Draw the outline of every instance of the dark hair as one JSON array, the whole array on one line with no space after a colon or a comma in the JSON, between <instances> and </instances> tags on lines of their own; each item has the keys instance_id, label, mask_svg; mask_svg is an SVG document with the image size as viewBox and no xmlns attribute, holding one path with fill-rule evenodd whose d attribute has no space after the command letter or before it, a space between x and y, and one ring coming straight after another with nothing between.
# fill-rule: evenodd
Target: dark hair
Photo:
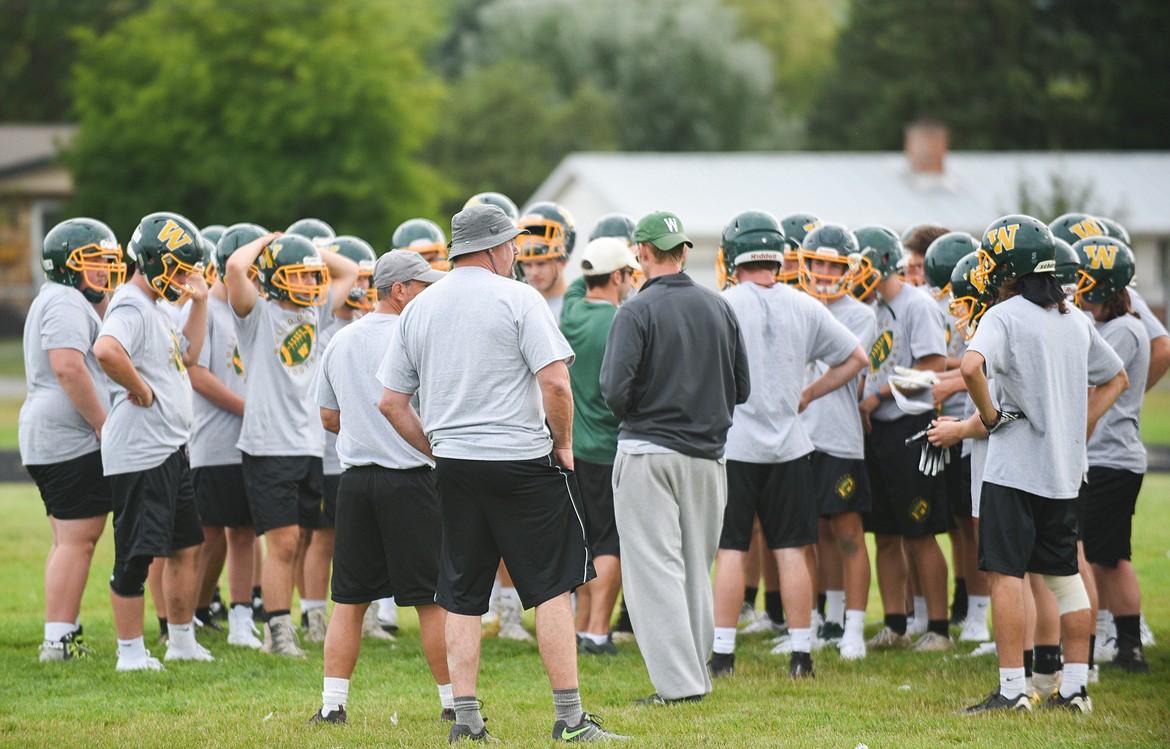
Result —
<instances>
[{"instance_id":1,"label":"dark hair","mask_svg":"<svg viewBox=\"0 0 1170 749\"><path fill-rule=\"evenodd\" d=\"M935 239L950 232L950 230L944 227L935 225L926 225L918 228L909 236L904 244L904 248L913 253L920 255L924 255L929 247Z\"/></svg>"},{"instance_id":2,"label":"dark hair","mask_svg":"<svg viewBox=\"0 0 1170 749\"><path fill-rule=\"evenodd\" d=\"M782 267L782 263L778 261L756 261L750 262L737 263L736 268L747 271L764 270L769 270L775 273Z\"/></svg>"},{"instance_id":3,"label":"dark hair","mask_svg":"<svg viewBox=\"0 0 1170 749\"><path fill-rule=\"evenodd\" d=\"M377 299L378 301L382 301L391 298L392 287L392 286L378 288L376 289Z\"/></svg>"},{"instance_id":4,"label":"dark hair","mask_svg":"<svg viewBox=\"0 0 1170 749\"><path fill-rule=\"evenodd\" d=\"M1065 295L1060 283L1053 273L1029 273L1015 279L1011 279L1003 284L1000 290L1000 302L1018 295L1023 296L1027 301L1046 309L1056 309L1062 314L1067 314L1069 310L1065 300Z\"/></svg>"},{"instance_id":5,"label":"dark hair","mask_svg":"<svg viewBox=\"0 0 1170 749\"><path fill-rule=\"evenodd\" d=\"M587 289L594 289L606 286L609 283L612 273L608 274L584 275L584 281Z\"/></svg>"},{"instance_id":6,"label":"dark hair","mask_svg":"<svg viewBox=\"0 0 1170 749\"><path fill-rule=\"evenodd\" d=\"M1136 318L1140 318L1140 314L1132 308L1130 296L1127 289L1123 288L1119 293L1102 303L1100 314L1096 316L1096 320L1103 323L1130 313Z\"/></svg>"}]
</instances>

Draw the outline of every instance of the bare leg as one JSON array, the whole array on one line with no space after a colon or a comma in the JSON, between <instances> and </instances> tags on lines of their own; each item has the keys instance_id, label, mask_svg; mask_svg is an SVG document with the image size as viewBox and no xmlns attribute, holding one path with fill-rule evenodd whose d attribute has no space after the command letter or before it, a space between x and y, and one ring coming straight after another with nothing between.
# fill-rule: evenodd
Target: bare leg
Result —
<instances>
[{"instance_id":1,"label":"bare leg","mask_svg":"<svg viewBox=\"0 0 1170 749\"><path fill-rule=\"evenodd\" d=\"M307 540L308 530L296 526L288 526L270 530L265 534L268 553L263 565L262 585L265 609L270 612L275 611L289 610L291 606L294 566L303 535Z\"/></svg>"},{"instance_id":2,"label":"bare leg","mask_svg":"<svg viewBox=\"0 0 1170 749\"><path fill-rule=\"evenodd\" d=\"M885 615L899 614L904 615L906 611L907 570L905 556L902 549L901 537L877 534L876 539L877 550L876 555L877 577Z\"/></svg>"},{"instance_id":3,"label":"bare leg","mask_svg":"<svg viewBox=\"0 0 1170 749\"><path fill-rule=\"evenodd\" d=\"M324 646L324 674L326 678L336 678L349 679L352 675L360 652L362 620L369 603L353 604L338 604L334 606L332 619L327 630Z\"/></svg>"},{"instance_id":4,"label":"bare leg","mask_svg":"<svg viewBox=\"0 0 1170 749\"><path fill-rule=\"evenodd\" d=\"M304 586L301 590L304 598L311 600L327 600L329 591L330 572L333 554L335 533L334 528L328 527L313 530L306 550L303 568L304 572Z\"/></svg>"},{"instance_id":5,"label":"bare leg","mask_svg":"<svg viewBox=\"0 0 1170 749\"><path fill-rule=\"evenodd\" d=\"M871 575L871 571L868 553L865 543L861 514L854 512L834 514L831 519L831 526L842 563L843 577L847 610L865 610L867 605Z\"/></svg>"},{"instance_id":6,"label":"bare leg","mask_svg":"<svg viewBox=\"0 0 1170 749\"><path fill-rule=\"evenodd\" d=\"M577 655L573 625L573 618L568 591L537 606L535 618L538 645L543 663L552 687L554 691L578 688L577 669ZM463 694L457 690L456 694Z\"/></svg>"},{"instance_id":7,"label":"bare leg","mask_svg":"<svg viewBox=\"0 0 1170 749\"><path fill-rule=\"evenodd\" d=\"M925 537L905 540L910 550L913 564L916 569L922 593L926 598L929 620L948 620L947 587L948 573L945 556L942 551L935 536L929 535Z\"/></svg>"},{"instance_id":8,"label":"bare leg","mask_svg":"<svg viewBox=\"0 0 1170 749\"><path fill-rule=\"evenodd\" d=\"M166 605L167 611L174 623L187 623L192 621L194 613L196 592L198 583L198 561L200 546L193 546L173 551L164 569L164 587L166 594Z\"/></svg>"},{"instance_id":9,"label":"bare leg","mask_svg":"<svg viewBox=\"0 0 1170 749\"><path fill-rule=\"evenodd\" d=\"M226 556L227 547L224 527L203 526L204 542L200 553L198 566L199 574L199 584L197 600L197 608L206 608L210 605L214 590L222 572Z\"/></svg>"},{"instance_id":10,"label":"bare leg","mask_svg":"<svg viewBox=\"0 0 1170 749\"><path fill-rule=\"evenodd\" d=\"M1024 616L1023 583L1021 579L999 573L992 572L988 574L991 589L992 605L992 620L1000 668L1023 668L1024 633L1025 621Z\"/></svg>"},{"instance_id":11,"label":"bare leg","mask_svg":"<svg viewBox=\"0 0 1170 749\"><path fill-rule=\"evenodd\" d=\"M811 618L814 601L808 553L808 547L774 549L780 572L782 601L786 612L790 628L804 629L811 627Z\"/></svg>"},{"instance_id":12,"label":"bare leg","mask_svg":"<svg viewBox=\"0 0 1170 749\"><path fill-rule=\"evenodd\" d=\"M229 603L242 603L249 602L253 580L254 568L253 550L257 546L255 532L251 527L226 528Z\"/></svg>"},{"instance_id":13,"label":"bare leg","mask_svg":"<svg viewBox=\"0 0 1170 749\"><path fill-rule=\"evenodd\" d=\"M585 631L599 635L608 634L617 597L621 587L621 574L620 559L613 555L604 555L594 559L597 576L590 584L592 588L588 627ZM581 610L581 603L579 598L577 610Z\"/></svg>"},{"instance_id":14,"label":"bare leg","mask_svg":"<svg viewBox=\"0 0 1170 749\"><path fill-rule=\"evenodd\" d=\"M750 553L729 549L719 549L716 554L716 560L714 584L715 626L719 628L736 628L743 601L745 557L751 557Z\"/></svg>"},{"instance_id":15,"label":"bare leg","mask_svg":"<svg viewBox=\"0 0 1170 749\"><path fill-rule=\"evenodd\" d=\"M45 609L47 622L74 622L79 614L81 601L87 581L95 547L105 528L107 517L103 515L92 518L65 520L51 518L54 532L54 543L46 563L45 578Z\"/></svg>"},{"instance_id":16,"label":"bare leg","mask_svg":"<svg viewBox=\"0 0 1170 749\"><path fill-rule=\"evenodd\" d=\"M448 665L445 638L445 624L448 613L436 604L415 606L419 621L421 643L428 665L436 684L447 684L451 682ZM360 640L361 617L359 617L357 632ZM336 606L334 616L336 619ZM330 629L334 626L331 622Z\"/></svg>"},{"instance_id":17,"label":"bare leg","mask_svg":"<svg viewBox=\"0 0 1170 749\"><path fill-rule=\"evenodd\" d=\"M475 695L476 691L481 645L481 632L480 617L460 615L448 612L445 621L445 634L448 666L454 695L458 697Z\"/></svg>"},{"instance_id":18,"label":"bare leg","mask_svg":"<svg viewBox=\"0 0 1170 749\"><path fill-rule=\"evenodd\" d=\"M168 614L166 606L166 596L164 572L167 560L165 557L157 557L151 562L147 580L147 584L158 619L168 619Z\"/></svg>"}]
</instances>

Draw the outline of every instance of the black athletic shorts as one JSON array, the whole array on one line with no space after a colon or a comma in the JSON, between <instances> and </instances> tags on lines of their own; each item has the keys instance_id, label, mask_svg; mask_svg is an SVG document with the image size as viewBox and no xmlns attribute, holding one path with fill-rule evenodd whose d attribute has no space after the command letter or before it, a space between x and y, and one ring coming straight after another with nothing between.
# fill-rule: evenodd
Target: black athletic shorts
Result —
<instances>
[{"instance_id":1,"label":"black athletic shorts","mask_svg":"<svg viewBox=\"0 0 1170 749\"><path fill-rule=\"evenodd\" d=\"M322 483L323 494L320 506L320 517L316 528L333 528L335 523L337 499L341 474L324 474Z\"/></svg>"},{"instance_id":2,"label":"black athletic shorts","mask_svg":"<svg viewBox=\"0 0 1170 749\"><path fill-rule=\"evenodd\" d=\"M607 555L620 556L620 548L614 510L614 499L612 481L614 465L591 463L575 457L575 471L581 495L588 541L594 558Z\"/></svg>"},{"instance_id":3,"label":"black athletic shorts","mask_svg":"<svg viewBox=\"0 0 1170 749\"><path fill-rule=\"evenodd\" d=\"M181 449L174 452L160 465L144 471L116 474L108 477L111 486L116 560L124 563L138 557L167 557L174 551L201 544L204 538L185 450Z\"/></svg>"},{"instance_id":4,"label":"black athletic shorts","mask_svg":"<svg viewBox=\"0 0 1170 749\"><path fill-rule=\"evenodd\" d=\"M319 526L323 493L323 471L321 458L308 456L252 456L243 452L242 466L245 488L255 531L259 536L272 529L294 526L311 529Z\"/></svg>"},{"instance_id":5,"label":"black athletic shorts","mask_svg":"<svg viewBox=\"0 0 1170 749\"><path fill-rule=\"evenodd\" d=\"M895 535L907 538L919 538L946 532L951 526L946 499L944 480L941 475L929 477L918 470L921 453L920 445L905 446L905 440L928 426L934 417L932 412L919 415L909 415L891 422L872 420L872 430L865 438L866 463L872 495L872 508L864 517L865 531L881 535Z\"/></svg>"},{"instance_id":6,"label":"black athletic shorts","mask_svg":"<svg viewBox=\"0 0 1170 749\"><path fill-rule=\"evenodd\" d=\"M1045 498L1025 491L984 481L981 488L980 521L978 539L978 569L1022 578L1025 572L1062 576L1078 574L1076 513L1074 500Z\"/></svg>"},{"instance_id":7,"label":"black athletic shorts","mask_svg":"<svg viewBox=\"0 0 1170 749\"><path fill-rule=\"evenodd\" d=\"M840 458L816 450L811 456L812 483L818 503L818 515L825 516L849 512L867 512L871 509L872 499L867 472L864 460Z\"/></svg>"},{"instance_id":8,"label":"black athletic shorts","mask_svg":"<svg viewBox=\"0 0 1170 749\"><path fill-rule=\"evenodd\" d=\"M399 606L416 606L434 603L439 567L439 556L442 528L434 473L428 466L404 471L372 465L349 468L338 477L332 585L332 600L337 603L358 604L393 596Z\"/></svg>"},{"instance_id":9,"label":"black athletic shorts","mask_svg":"<svg viewBox=\"0 0 1170 749\"><path fill-rule=\"evenodd\" d=\"M971 475L971 456L961 457L961 443L951 447L951 458L943 473L948 507L956 524L972 518Z\"/></svg>"},{"instance_id":10,"label":"black athletic shorts","mask_svg":"<svg viewBox=\"0 0 1170 749\"><path fill-rule=\"evenodd\" d=\"M83 519L102 516L112 511L111 490L104 475L100 450L58 463L25 466L36 484L48 515L61 520Z\"/></svg>"},{"instance_id":11,"label":"black athletic shorts","mask_svg":"<svg viewBox=\"0 0 1170 749\"><path fill-rule=\"evenodd\" d=\"M1132 524L1137 501L1145 474L1098 466L1089 467L1086 483L1082 484L1079 496L1081 507L1080 527L1086 558L1089 562L1113 568L1122 560L1130 560L1132 552L1131 546Z\"/></svg>"},{"instance_id":12,"label":"black athletic shorts","mask_svg":"<svg viewBox=\"0 0 1170 749\"><path fill-rule=\"evenodd\" d=\"M252 522L244 486L243 472L240 464L230 464L195 468L191 471L197 505L203 525L211 527L250 527Z\"/></svg>"},{"instance_id":13,"label":"black athletic shorts","mask_svg":"<svg viewBox=\"0 0 1170 749\"><path fill-rule=\"evenodd\" d=\"M818 539L818 520L817 499L813 491L810 457L806 455L784 463L760 464L728 460L726 465L728 494L718 548L748 552L752 537L754 521L758 515L765 540L769 549L794 548L816 543Z\"/></svg>"},{"instance_id":14,"label":"black athletic shorts","mask_svg":"<svg viewBox=\"0 0 1170 749\"><path fill-rule=\"evenodd\" d=\"M442 544L436 601L451 613L476 616L485 614L499 562L502 556L524 607L529 609L594 579L595 573L586 537L575 473L556 465L551 456L521 461L484 461L437 458L436 469L443 525Z\"/></svg>"}]
</instances>

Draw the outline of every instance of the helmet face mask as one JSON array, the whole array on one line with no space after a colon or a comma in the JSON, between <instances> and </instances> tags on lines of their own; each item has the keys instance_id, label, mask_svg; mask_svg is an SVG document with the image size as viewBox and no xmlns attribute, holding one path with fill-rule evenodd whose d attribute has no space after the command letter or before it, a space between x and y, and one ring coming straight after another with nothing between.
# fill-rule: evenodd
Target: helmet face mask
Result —
<instances>
[{"instance_id":1,"label":"helmet face mask","mask_svg":"<svg viewBox=\"0 0 1170 749\"><path fill-rule=\"evenodd\" d=\"M976 271L981 267L981 259L978 252L972 252L960 259L953 270L950 283L952 299L948 306L948 311L956 321L956 328L966 341L973 335L981 317L994 302L998 292L994 287L985 286L979 289L975 284Z\"/></svg>"},{"instance_id":2,"label":"helmet face mask","mask_svg":"<svg viewBox=\"0 0 1170 749\"><path fill-rule=\"evenodd\" d=\"M776 281L790 285L799 285L801 281L801 267L799 254L804 240L808 233L824 225L821 219L813 215L804 213L797 213L786 216L779 221L780 227L785 237L787 245L784 256L784 261L779 272L776 277Z\"/></svg>"},{"instance_id":3,"label":"helmet face mask","mask_svg":"<svg viewBox=\"0 0 1170 749\"><path fill-rule=\"evenodd\" d=\"M874 292L879 284L897 273L903 254L899 238L891 229L878 225L860 227L853 231L861 256L855 265L855 275L857 283L851 292L857 299L864 299Z\"/></svg>"},{"instance_id":4,"label":"helmet face mask","mask_svg":"<svg viewBox=\"0 0 1170 749\"><path fill-rule=\"evenodd\" d=\"M855 267L849 257L858 253L858 240L846 227L836 224L822 224L807 233L802 240L797 260L799 285L808 293L821 300L830 301L844 296L853 284ZM824 262L832 265L821 266Z\"/></svg>"},{"instance_id":5,"label":"helmet face mask","mask_svg":"<svg viewBox=\"0 0 1170 749\"><path fill-rule=\"evenodd\" d=\"M1134 276L1135 268L1134 256L1128 246L1116 239L1104 236L1096 236L1079 241L1072 246L1078 256L1080 264L1074 298L1076 304L1083 307L1084 303L1099 304L1106 302L1126 288Z\"/></svg>"},{"instance_id":6,"label":"helmet face mask","mask_svg":"<svg viewBox=\"0 0 1170 749\"><path fill-rule=\"evenodd\" d=\"M999 289L1006 282L1031 273L1054 273L1056 269L1056 247L1052 232L1045 224L1030 216L1014 214L1002 217L991 224L985 231L978 251L979 266L971 271L971 282L981 294L989 287Z\"/></svg>"},{"instance_id":7,"label":"helmet face mask","mask_svg":"<svg viewBox=\"0 0 1170 749\"><path fill-rule=\"evenodd\" d=\"M576 235L574 220L564 207L550 201L541 201L528 206L516 224L530 233L518 235L515 239L517 250L516 263L514 269L520 280L525 280L524 263L552 260L561 264L566 263L574 247ZM551 283L555 283L560 272L554 272Z\"/></svg>"},{"instance_id":8,"label":"helmet face mask","mask_svg":"<svg viewBox=\"0 0 1170 749\"><path fill-rule=\"evenodd\" d=\"M376 260L376 256L371 246L363 240L355 236L343 235L316 244L320 253L335 252L355 262L358 267L358 276L353 287L348 292L345 303L349 308L365 313L372 311L376 302L376 291L372 287L372 278Z\"/></svg>"},{"instance_id":9,"label":"helmet face mask","mask_svg":"<svg viewBox=\"0 0 1170 749\"><path fill-rule=\"evenodd\" d=\"M313 243L306 238L295 235L285 235L273 241L261 254L259 261L259 275L261 287L270 300L289 302L297 306L312 307L324 305L328 297L329 287L329 272Z\"/></svg>"},{"instance_id":10,"label":"helmet face mask","mask_svg":"<svg viewBox=\"0 0 1170 749\"><path fill-rule=\"evenodd\" d=\"M128 254L136 261L138 270L155 293L176 307L182 305L190 295L191 291L186 279L191 272L203 274L204 245L203 239L198 230L188 219L175 213L159 212L144 217L136 228L128 247Z\"/></svg>"},{"instance_id":11,"label":"helmet face mask","mask_svg":"<svg viewBox=\"0 0 1170 749\"><path fill-rule=\"evenodd\" d=\"M46 234L42 250L42 267L48 280L75 288L83 292L91 302L100 301L104 294L114 291L125 279L127 271L122 249L109 227L100 221L86 218L75 218L59 223Z\"/></svg>"},{"instance_id":12,"label":"helmet face mask","mask_svg":"<svg viewBox=\"0 0 1170 749\"><path fill-rule=\"evenodd\" d=\"M852 283L849 289L851 295L858 300L864 300L874 293L879 283L883 280L882 275L874 265L870 258L863 253L859 253L849 256L850 270Z\"/></svg>"}]
</instances>

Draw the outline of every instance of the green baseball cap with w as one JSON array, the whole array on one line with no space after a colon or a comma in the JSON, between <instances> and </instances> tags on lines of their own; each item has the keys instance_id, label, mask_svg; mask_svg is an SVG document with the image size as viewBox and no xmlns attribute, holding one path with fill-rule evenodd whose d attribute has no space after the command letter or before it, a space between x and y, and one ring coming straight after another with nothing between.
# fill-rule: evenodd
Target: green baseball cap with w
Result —
<instances>
[{"instance_id":1,"label":"green baseball cap with w","mask_svg":"<svg viewBox=\"0 0 1170 749\"><path fill-rule=\"evenodd\" d=\"M635 242L650 242L661 251L669 251L683 243L688 247L693 247L692 242L686 237L681 220L673 213L666 211L656 211L642 218L637 224L634 235Z\"/></svg>"}]
</instances>

